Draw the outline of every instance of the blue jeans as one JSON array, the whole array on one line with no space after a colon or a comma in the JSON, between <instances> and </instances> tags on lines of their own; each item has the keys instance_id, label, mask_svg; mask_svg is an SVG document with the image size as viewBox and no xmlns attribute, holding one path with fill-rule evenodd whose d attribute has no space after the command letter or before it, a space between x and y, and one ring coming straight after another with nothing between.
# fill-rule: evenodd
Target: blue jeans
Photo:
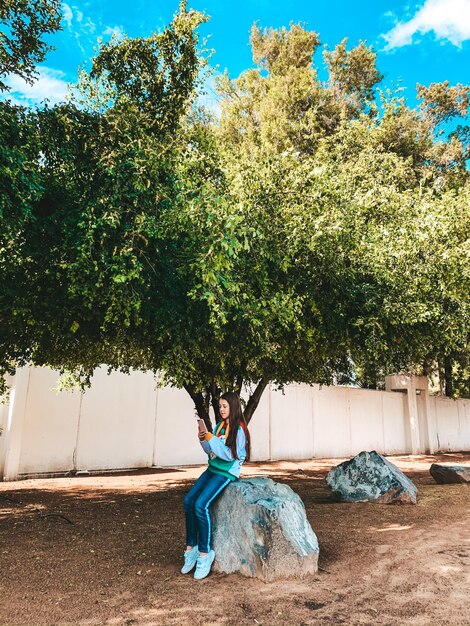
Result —
<instances>
[{"instance_id":1,"label":"blue jeans","mask_svg":"<svg viewBox=\"0 0 470 626\"><path fill-rule=\"evenodd\" d=\"M215 473L207 469L198 479L184 498L184 508L186 519L186 546L193 546L198 545L199 552L207 553L210 551L211 529L211 522L209 506L228 484L233 481L223 476Z\"/></svg>"}]
</instances>

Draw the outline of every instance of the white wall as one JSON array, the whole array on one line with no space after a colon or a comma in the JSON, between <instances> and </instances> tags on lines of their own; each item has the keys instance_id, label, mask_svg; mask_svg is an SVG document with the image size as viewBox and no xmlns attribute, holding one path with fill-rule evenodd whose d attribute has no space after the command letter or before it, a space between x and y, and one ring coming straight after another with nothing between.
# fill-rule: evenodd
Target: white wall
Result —
<instances>
[{"instance_id":1,"label":"white wall","mask_svg":"<svg viewBox=\"0 0 470 626\"><path fill-rule=\"evenodd\" d=\"M154 456L150 464L161 466L182 465L203 463L207 458L200 445L197 436L196 416L194 406L186 391L173 388L165 387L156 391L157 399L156 424L154 443Z\"/></svg>"},{"instance_id":2,"label":"white wall","mask_svg":"<svg viewBox=\"0 0 470 626\"><path fill-rule=\"evenodd\" d=\"M430 406L436 425L436 434L437 448L441 451L449 451L470 450L470 399L454 401L450 399L439 397L430 397Z\"/></svg>"},{"instance_id":3,"label":"white wall","mask_svg":"<svg viewBox=\"0 0 470 626\"><path fill-rule=\"evenodd\" d=\"M411 451L411 439L405 400L404 394L395 392L377 392L381 393L383 410L384 450L384 454L399 454L405 451Z\"/></svg>"},{"instance_id":4,"label":"white wall","mask_svg":"<svg viewBox=\"0 0 470 626\"><path fill-rule=\"evenodd\" d=\"M156 401L155 382L150 373L135 372L130 376L120 373L114 373L112 377L108 376L105 369L100 369L93 378L92 387L83 394L76 449L76 468L93 470L114 467L146 467L153 455Z\"/></svg>"},{"instance_id":5,"label":"white wall","mask_svg":"<svg viewBox=\"0 0 470 626\"><path fill-rule=\"evenodd\" d=\"M0 480L4 473L4 469L6 452L7 426L8 423L9 405L4 398L4 402L0 402Z\"/></svg>"},{"instance_id":6,"label":"white wall","mask_svg":"<svg viewBox=\"0 0 470 626\"><path fill-rule=\"evenodd\" d=\"M105 470L204 463L206 458L197 440L194 407L186 391L167 387L157 390L151 373L134 372L130 375L115 373L108 376L104 368L96 372L91 387L84 393L55 392L58 374L46 368L23 368L12 379L11 405L0 405L0 423L5 428L0 440L0 475L9 481L25 475L85 470ZM406 393L323 386L290 385L282 392L267 387L250 426L252 438L252 461L352 456L363 450L374 450L387 454L411 453L410 419ZM426 402L420 403L420 430L426 430L430 449L444 451L470 450L470 400L455 401L439 398L429 398L429 415L423 414Z\"/></svg>"},{"instance_id":7,"label":"white wall","mask_svg":"<svg viewBox=\"0 0 470 626\"><path fill-rule=\"evenodd\" d=\"M312 457L313 441L312 388L307 386L295 385L288 385L283 392L279 391L266 390L265 393L271 394L271 409L270 413L271 421L271 435L270 439L271 459L278 460L303 459ZM252 422L257 419L256 412Z\"/></svg>"},{"instance_id":8,"label":"white wall","mask_svg":"<svg viewBox=\"0 0 470 626\"><path fill-rule=\"evenodd\" d=\"M52 389L57 383L57 374L47 369L37 368L29 371L29 380L23 417L22 436L19 459L19 465L22 473L49 472L61 471L65 468L73 468L73 459L76 443L81 395L77 393L66 393L58 395ZM13 419L20 422L21 416L16 412Z\"/></svg>"}]
</instances>

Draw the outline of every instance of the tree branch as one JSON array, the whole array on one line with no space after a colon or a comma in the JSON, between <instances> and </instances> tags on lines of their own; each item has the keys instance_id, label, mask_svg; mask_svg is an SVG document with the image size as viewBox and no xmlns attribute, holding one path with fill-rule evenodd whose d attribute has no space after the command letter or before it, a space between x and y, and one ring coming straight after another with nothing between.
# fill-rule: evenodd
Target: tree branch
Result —
<instances>
[{"instance_id":1,"label":"tree branch","mask_svg":"<svg viewBox=\"0 0 470 626\"><path fill-rule=\"evenodd\" d=\"M203 419L208 431L212 433L213 429L209 414L205 407L205 403L203 395L201 392L196 392L193 386L189 383L184 385L185 389L190 396L193 401L198 415L200 419Z\"/></svg>"},{"instance_id":2,"label":"tree branch","mask_svg":"<svg viewBox=\"0 0 470 626\"><path fill-rule=\"evenodd\" d=\"M243 377L241 374L237 376L235 383L235 389L234 389L238 395L240 395L243 383Z\"/></svg>"},{"instance_id":3,"label":"tree branch","mask_svg":"<svg viewBox=\"0 0 470 626\"><path fill-rule=\"evenodd\" d=\"M210 389L211 391L211 399L212 405L214 412L215 417L215 421L217 424L220 420L219 406L218 404L221 392L222 391L215 381L212 381Z\"/></svg>"},{"instance_id":4,"label":"tree branch","mask_svg":"<svg viewBox=\"0 0 470 626\"><path fill-rule=\"evenodd\" d=\"M258 405L262 395L269 381L266 379L262 378L259 382L254 392L250 397L247 403L244 413L245 419L248 425Z\"/></svg>"}]
</instances>

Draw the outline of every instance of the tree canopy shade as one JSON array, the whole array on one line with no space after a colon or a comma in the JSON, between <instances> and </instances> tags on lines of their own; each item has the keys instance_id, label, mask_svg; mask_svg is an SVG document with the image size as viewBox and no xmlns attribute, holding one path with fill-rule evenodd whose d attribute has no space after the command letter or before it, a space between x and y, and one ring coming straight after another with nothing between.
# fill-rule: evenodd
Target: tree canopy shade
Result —
<instances>
[{"instance_id":1,"label":"tree canopy shade","mask_svg":"<svg viewBox=\"0 0 470 626\"><path fill-rule=\"evenodd\" d=\"M267 384L349 382L376 387L385 373L404 369L429 373L442 368L454 394L468 393L469 174L466 168L468 127L463 124L449 137L439 132L443 122L467 115L469 87L444 85L421 88L422 108L412 111L392 93L376 98L380 77L374 52L363 43L349 51L345 40L325 56L330 80L323 85L311 60L320 38L298 25L278 30L253 28L251 39L255 66L233 81L226 75L220 82L221 120L196 106L197 80L206 59L198 48L197 27L206 18L182 4L171 25L148 39L126 39L103 45L88 74L81 74L82 91L77 101L33 112L1 104L4 168L0 182L5 190L0 247L0 351L3 370L28 362L74 372L83 383L99 364L126 371L132 368L159 371L168 383L187 389L199 414L210 427L209 409L224 389L249 389L245 412L249 421Z\"/></svg>"},{"instance_id":2,"label":"tree canopy shade","mask_svg":"<svg viewBox=\"0 0 470 626\"><path fill-rule=\"evenodd\" d=\"M37 76L36 64L44 60L46 54L50 47L43 39L45 35L55 32L60 29L61 13L61 0L3 0L0 4L0 91L9 91L9 87L4 81L5 77L10 74L18 75L31 84Z\"/></svg>"}]
</instances>

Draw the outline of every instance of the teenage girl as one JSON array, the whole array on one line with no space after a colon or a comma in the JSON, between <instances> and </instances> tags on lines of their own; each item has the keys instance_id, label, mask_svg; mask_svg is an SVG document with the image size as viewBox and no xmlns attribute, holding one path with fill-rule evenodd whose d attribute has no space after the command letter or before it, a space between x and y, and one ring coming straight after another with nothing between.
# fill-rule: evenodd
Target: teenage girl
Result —
<instances>
[{"instance_id":1,"label":"teenage girl","mask_svg":"<svg viewBox=\"0 0 470 626\"><path fill-rule=\"evenodd\" d=\"M239 478L242 462L249 460L250 438L238 394L226 391L219 400L219 410L221 421L216 425L214 433L199 434L201 446L208 455L208 467L195 483L184 499L184 508L186 520L186 550L184 554L184 565L181 571L184 574L189 573L196 564L195 579L205 578L209 573L216 554L210 547L211 535L211 521L209 508L211 504L231 482Z\"/></svg>"}]
</instances>

